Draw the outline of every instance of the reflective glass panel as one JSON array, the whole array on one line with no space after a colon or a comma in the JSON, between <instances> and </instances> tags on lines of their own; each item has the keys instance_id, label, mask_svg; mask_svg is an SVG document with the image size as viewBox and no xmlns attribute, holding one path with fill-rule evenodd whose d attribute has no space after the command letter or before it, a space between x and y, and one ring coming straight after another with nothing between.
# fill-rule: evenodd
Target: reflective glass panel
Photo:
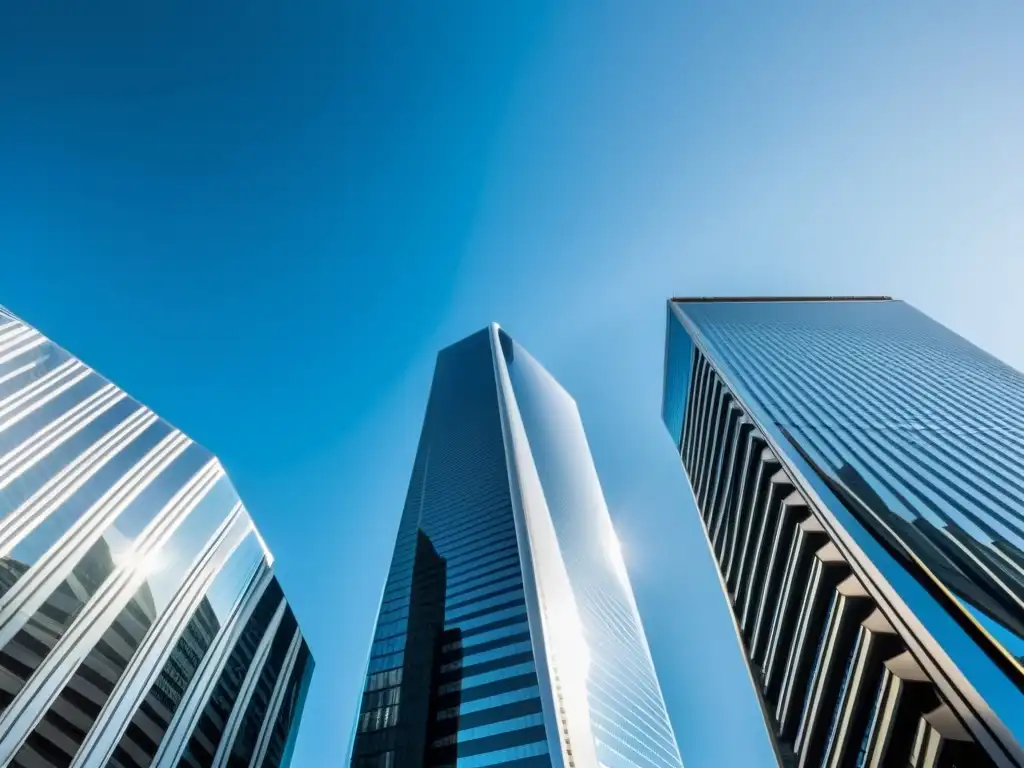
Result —
<instances>
[{"instance_id":1,"label":"reflective glass panel","mask_svg":"<svg viewBox=\"0 0 1024 768\"><path fill-rule=\"evenodd\" d=\"M352 756L354 766L410 765L451 766L470 760L482 765L497 763L524 744L536 745L538 726L521 719L524 714L536 715L540 706L532 645L529 636L518 544L495 381L489 331L481 331L440 353L370 658ZM546 765L546 743L530 752ZM506 705L513 700L528 708L525 712L509 710ZM477 730L492 723L491 735Z\"/></svg>"},{"instance_id":2,"label":"reflective glass panel","mask_svg":"<svg viewBox=\"0 0 1024 768\"><path fill-rule=\"evenodd\" d=\"M576 404L548 372L519 345L503 334L503 346L517 403L579 611L587 647L578 650L589 658L586 680L592 728L596 735L598 760L609 766L630 764L654 768L682 766L625 569Z\"/></svg>"},{"instance_id":3,"label":"reflective glass panel","mask_svg":"<svg viewBox=\"0 0 1024 768\"><path fill-rule=\"evenodd\" d=\"M828 503L837 519L868 553L887 580L1009 728L1020 733L1024 677L1024 487L1024 376L902 301L885 300L779 301L684 301L675 305L702 349L736 395L791 460L809 468L806 480Z\"/></svg>"},{"instance_id":4,"label":"reflective glass panel","mask_svg":"<svg viewBox=\"0 0 1024 768\"><path fill-rule=\"evenodd\" d=\"M148 768L203 659L232 612L238 609L239 601L263 562L263 551L255 536L250 533L219 572L178 638L156 681L134 715L114 751L110 768Z\"/></svg>"}]
</instances>

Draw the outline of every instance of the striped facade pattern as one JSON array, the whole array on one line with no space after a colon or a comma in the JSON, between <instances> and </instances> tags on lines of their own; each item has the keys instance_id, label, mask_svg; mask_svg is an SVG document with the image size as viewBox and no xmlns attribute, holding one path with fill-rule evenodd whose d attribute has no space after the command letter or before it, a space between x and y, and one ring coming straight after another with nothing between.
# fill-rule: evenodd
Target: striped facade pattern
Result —
<instances>
[{"instance_id":1,"label":"striped facade pattern","mask_svg":"<svg viewBox=\"0 0 1024 768\"><path fill-rule=\"evenodd\" d=\"M1016 525L1024 452L1015 457L1018 427L999 420L1000 409L1024 407L1024 377L898 301L703 301L669 303L669 334L689 334L689 343L667 350L664 412L690 483L780 764L799 766L1011 766L1023 764L1012 720L1022 705L1018 657L1024 572ZM673 421L669 399L684 418Z\"/></svg>"},{"instance_id":2,"label":"striped facade pattern","mask_svg":"<svg viewBox=\"0 0 1024 768\"><path fill-rule=\"evenodd\" d=\"M482 331L439 353L416 459L372 645L351 764L360 768L403 768L407 766L485 766L509 763L526 768L550 766L548 737L545 729L535 650L532 644L491 358L489 333Z\"/></svg>"},{"instance_id":3,"label":"striped facade pattern","mask_svg":"<svg viewBox=\"0 0 1024 768\"><path fill-rule=\"evenodd\" d=\"M589 528L614 537L575 406L561 388L504 332L494 325L439 352L421 437L368 663L351 758L355 768L396 768L431 766L538 768L606 765L610 768L682 768L623 567L589 538L567 547L569 531ZM552 443L553 432L568 419L572 444Z\"/></svg>"},{"instance_id":4,"label":"striped facade pattern","mask_svg":"<svg viewBox=\"0 0 1024 768\"><path fill-rule=\"evenodd\" d=\"M272 560L228 478L214 456L12 314L0 310L0 764L26 768L189 766L279 767L287 765L314 663L272 571Z\"/></svg>"},{"instance_id":5,"label":"striped facade pattern","mask_svg":"<svg viewBox=\"0 0 1024 768\"><path fill-rule=\"evenodd\" d=\"M526 350L502 332L501 341L512 388L566 570L574 591L588 657L586 690L597 761L610 768L681 768L682 763L616 537L599 482L576 403Z\"/></svg>"}]
</instances>

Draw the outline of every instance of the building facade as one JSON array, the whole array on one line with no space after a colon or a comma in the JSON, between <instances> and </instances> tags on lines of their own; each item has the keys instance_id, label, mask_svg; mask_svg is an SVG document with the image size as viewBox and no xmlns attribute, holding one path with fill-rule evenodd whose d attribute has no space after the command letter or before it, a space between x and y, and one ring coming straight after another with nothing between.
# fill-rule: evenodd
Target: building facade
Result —
<instances>
[{"instance_id":1,"label":"building facade","mask_svg":"<svg viewBox=\"0 0 1024 768\"><path fill-rule=\"evenodd\" d=\"M856 297L811 299L673 299L668 305L663 416L682 461L780 764L802 766L1024 766L1024 426L1024 376L901 301Z\"/></svg>"},{"instance_id":2,"label":"building facade","mask_svg":"<svg viewBox=\"0 0 1024 768\"><path fill-rule=\"evenodd\" d=\"M378 614L352 745L351 765L357 768L418 768L426 766L545 768L681 768L680 758L628 580L575 402L522 347L494 325L439 352L426 413L391 565Z\"/></svg>"},{"instance_id":3,"label":"building facade","mask_svg":"<svg viewBox=\"0 0 1024 768\"><path fill-rule=\"evenodd\" d=\"M0 765L22 768L145 768L158 766L280 768L288 765L313 664L310 652L271 568L273 561L221 465L213 455L25 323L0 308Z\"/></svg>"}]
</instances>

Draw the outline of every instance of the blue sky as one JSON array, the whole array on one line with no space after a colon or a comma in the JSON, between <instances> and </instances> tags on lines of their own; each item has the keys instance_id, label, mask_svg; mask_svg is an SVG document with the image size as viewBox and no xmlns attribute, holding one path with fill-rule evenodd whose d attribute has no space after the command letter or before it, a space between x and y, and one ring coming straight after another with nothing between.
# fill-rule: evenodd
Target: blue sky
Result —
<instances>
[{"instance_id":1,"label":"blue sky","mask_svg":"<svg viewBox=\"0 0 1024 768\"><path fill-rule=\"evenodd\" d=\"M60 4L45 0L5 8L0 34L0 300L220 454L274 552L281 577L319 662L294 766L339 765L346 745L371 627L399 517L436 349L496 319L558 377L580 404L688 768L769 765L771 758L704 540L659 415L664 299L671 294L887 292L905 298L1014 365L1024 367L1020 289L1024 275L1024 8L1016 0L819 3L560 2L182 2Z\"/></svg>"}]
</instances>

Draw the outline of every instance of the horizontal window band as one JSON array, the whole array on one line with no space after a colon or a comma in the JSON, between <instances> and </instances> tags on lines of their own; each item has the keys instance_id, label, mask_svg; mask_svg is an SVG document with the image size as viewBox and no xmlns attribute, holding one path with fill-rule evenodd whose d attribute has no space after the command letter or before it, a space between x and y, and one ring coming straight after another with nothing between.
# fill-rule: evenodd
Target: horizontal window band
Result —
<instances>
[{"instance_id":1,"label":"horizontal window band","mask_svg":"<svg viewBox=\"0 0 1024 768\"><path fill-rule=\"evenodd\" d=\"M446 612L451 612L470 605L505 594L510 594L523 589L523 583L521 578L517 576L510 579L494 582L480 589L496 586L497 588L469 597L457 602L446 601Z\"/></svg>"},{"instance_id":2,"label":"horizontal window band","mask_svg":"<svg viewBox=\"0 0 1024 768\"><path fill-rule=\"evenodd\" d=\"M439 721L435 728L439 735L455 734L459 731L474 728L542 712L542 703L538 695L530 698L499 705L473 712L461 712L456 716Z\"/></svg>"},{"instance_id":3,"label":"horizontal window band","mask_svg":"<svg viewBox=\"0 0 1024 768\"><path fill-rule=\"evenodd\" d=\"M525 603L521 599L510 607L504 608L491 608L474 618L461 618L452 621L450 626L446 621L445 631L458 629L465 635L475 629L486 627L490 627L507 618L519 618L524 616L526 612Z\"/></svg>"},{"instance_id":4,"label":"horizontal window band","mask_svg":"<svg viewBox=\"0 0 1024 768\"><path fill-rule=\"evenodd\" d=\"M501 768L550 768L552 760L549 756L548 745L545 740L473 755L464 755L456 758L455 748L438 750L434 752L435 761L457 768L486 768L492 766L501 766Z\"/></svg>"},{"instance_id":5,"label":"horizontal window band","mask_svg":"<svg viewBox=\"0 0 1024 768\"><path fill-rule=\"evenodd\" d=\"M440 722L452 719L458 721L463 717L478 713L483 713L512 703L535 701L540 702L540 694L538 686L528 686L528 687L516 689L473 701L449 704L448 708L439 710L436 719Z\"/></svg>"},{"instance_id":6,"label":"horizontal window band","mask_svg":"<svg viewBox=\"0 0 1024 768\"><path fill-rule=\"evenodd\" d=\"M457 649L442 650L442 663L448 662L468 656L489 651L519 642L530 640L530 634L527 627L526 631L512 634L479 644Z\"/></svg>"},{"instance_id":7,"label":"horizontal window band","mask_svg":"<svg viewBox=\"0 0 1024 768\"><path fill-rule=\"evenodd\" d=\"M468 613L452 615L446 613L446 625L455 625L480 618L496 612L517 607L526 603L523 591L518 589L497 595L496 597L480 601L481 607ZM471 608L479 604L475 602L463 607Z\"/></svg>"},{"instance_id":8,"label":"horizontal window band","mask_svg":"<svg viewBox=\"0 0 1024 768\"><path fill-rule=\"evenodd\" d=\"M535 743L545 738L545 730L543 725L534 725L519 730L515 730L458 743L457 753L460 758L494 752L522 745Z\"/></svg>"},{"instance_id":9,"label":"horizontal window band","mask_svg":"<svg viewBox=\"0 0 1024 768\"><path fill-rule=\"evenodd\" d=\"M532 652L532 645L528 638L524 641L505 644L493 649L481 652L475 648L466 653L460 652L453 654L454 658L446 661L440 667L440 674L457 670L485 662L503 658L523 652Z\"/></svg>"},{"instance_id":10,"label":"horizontal window band","mask_svg":"<svg viewBox=\"0 0 1024 768\"><path fill-rule=\"evenodd\" d=\"M447 583L447 594L453 597L463 592L477 587L481 583L485 583L483 578L495 576L495 574L508 572L521 574L521 569L518 548L506 554L492 563L482 564L477 570L468 572L457 578L449 579Z\"/></svg>"},{"instance_id":11,"label":"horizontal window band","mask_svg":"<svg viewBox=\"0 0 1024 768\"><path fill-rule=\"evenodd\" d=\"M496 560L501 557L518 551L518 542L514 537L505 541L499 542L494 546L475 551L472 556L450 563L447 572L447 577L455 580L455 578Z\"/></svg>"},{"instance_id":12,"label":"horizontal window band","mask_svg":"<svg viewBox=\"0 0 1024 768\"><path fill-rule=\"evenodd\" d=\"M535 671L525 674L503 679L466 689L451 692L438 697L440 707L449 707L458 702L470 702L491 697L498 694L517 690L537 685L537 677Z\"/></svg>"},{"instance_id":13,"label":"horizontal window band","mask_svg":"<svg viewBox=\"0 0 1024 768\"><path fill-rule=\"evenodd\" d=\"M442 684L464 680L483 673L527 662L533 662L533 651L524 651L509 656L463 667L458 670L440 674L438 683Z\"/></svg>"}]
</instances>

